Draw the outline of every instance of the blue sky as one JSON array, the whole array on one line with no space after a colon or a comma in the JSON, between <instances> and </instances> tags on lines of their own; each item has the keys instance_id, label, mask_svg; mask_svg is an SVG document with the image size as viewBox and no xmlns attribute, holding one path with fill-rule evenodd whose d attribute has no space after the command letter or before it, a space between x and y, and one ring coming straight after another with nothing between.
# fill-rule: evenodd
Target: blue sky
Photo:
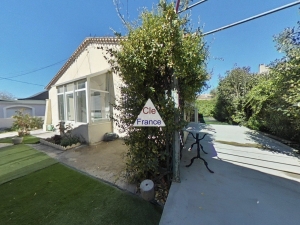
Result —
<instances>
[{"instance_id":1,"label":"blue sky","mask_svg":"<svg viewBox=\"0 0 300 225\"><path fill-rule=\"evenodd\" d=\"M112 0L2 0L0 10L0 26L1 30L0 41L0 91L6 91L20 98L28 97L45 89L44 88L86 37L91 36L113 36L112 29L126 35L126 31L116 13ZM287 27L295 26L299 18L299 5L293 7L235 27L207 36L205 40L209 46L210 58L208 62L208 70L213 71L212 78L209 83L212 87L216 87L219 75L223 75L235 66L250 66L252 72L257 72L259 64L268 64L281 56L276 50L273 35L278 34ZM201 27L206 32L295 1L295 0L210 0L191 9L191 22L194 28ZM143 7L150 9L160 0L127 0L122 0L122 12L131 22L137 18ZM17 81L8 80L3 78L13 79Z\"/></svg>"}]
</instances>

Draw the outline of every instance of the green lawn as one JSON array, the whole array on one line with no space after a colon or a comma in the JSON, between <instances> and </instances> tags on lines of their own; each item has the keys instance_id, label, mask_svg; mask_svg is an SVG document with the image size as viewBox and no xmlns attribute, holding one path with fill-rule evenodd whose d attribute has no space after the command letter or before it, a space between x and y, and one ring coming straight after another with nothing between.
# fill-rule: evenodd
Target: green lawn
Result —
<instances>
[{"instance_id":1,"label":"green lawn","mask_svg":"<svg viewBox=\"0 0 300 225\"><path fill-rule=\"evenodd\" d=\"M158 224L163 210L135 196L129 194L64 166L59 163L56 163L44 168L0 185L0 224L12 225L33 224L49 224L58 225L73 224L71 225L82 224L90 225L97 224ZM34 157L28 146L21 145L11 146L0 149L0 156L1 164L5 165L11 163L15 160L26 161L26 154L29 158ZM19 159L18 159L16 151L19 151ZM33 167L37 163L32 163ZM1 166L0 170L2 174Z\"/></svg>"},{"instance_id":2,"label":"green lawn","mask_svg":"<svg viewBox=\"0 0 300 225\"><path fill-rule=\"evenodd\" d=\"M215 124L224 125L228 125L228 123L224 122L217 121L217 120L212 117L205 117L203 118L206 124Z\"/></svg>"},{"instance_id":3,"label":"green lawn","mask_svg":"<svg viewBox=\"0 0 300 225\"><path fill-rule=\"evenodd\" d=\"M23 137L23 142L21 143L26 144L34 144L39 143L40 140L41 139L34 136L30 135L27 135ZM12 140L10 140L14 137L6 137L8 138L4 138L0 139L0 143L12 143Z\"/></svg>"},{"instance_id":4,"label":"green lawn","mask_svg":"<svg viewBox=\"0 0 300 225\"><path fill-rule=\"evenodd\" d=\"M19 144L21 145L16 145L0 148L0 184L4 183L10 180L23 176L40 169L44 168L53 164L57 163L57 161L51 158L45 154L34 149L24 144Z\"/></svg>"}]
</instances>

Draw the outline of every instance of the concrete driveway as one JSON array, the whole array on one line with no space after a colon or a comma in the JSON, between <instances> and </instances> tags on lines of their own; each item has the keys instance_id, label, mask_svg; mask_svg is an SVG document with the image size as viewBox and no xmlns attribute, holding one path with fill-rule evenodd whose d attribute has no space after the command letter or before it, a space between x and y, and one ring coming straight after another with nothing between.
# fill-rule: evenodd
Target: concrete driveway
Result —
<instances>
[{"instance_id":1,"label":"concrete driveway","mask_svg":"<svg viewBox=\"0 0 300 225\"><path fill-rule=\"evenodd\" d=\"M181 176L181 183L173 183L170 190L160 223L161 225L170 224L174 225L179 224L235 225L246 224L252 225L257 224L271 225L282 224L299 224L300 218L299 208L300 200L300 161L291 148L244 127L224 125L209 125L192 123L189 125L209 134L201 143L208 154L206 155L201 152L201 156L207 160L209 168L216 173L211 173L206 169L203 161L196 159L189 168L185 167L196 154L196 146L190 151L186 150L194 141L191 135L188 136L180 166ZM264 149L240 146L236 143L252 145L264 146Z\"/></svg>"}]
</instances>

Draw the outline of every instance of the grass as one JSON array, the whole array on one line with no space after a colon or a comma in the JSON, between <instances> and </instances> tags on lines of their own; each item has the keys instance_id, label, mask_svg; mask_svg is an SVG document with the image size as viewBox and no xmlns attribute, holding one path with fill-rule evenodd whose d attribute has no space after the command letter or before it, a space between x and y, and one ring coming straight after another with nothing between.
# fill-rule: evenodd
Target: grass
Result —
<instances>
[{"instance_id":1,"label":"grass","mask_svg":"<svg viewBox=\"0 0 300 225\"><path fill-rule=\"evenodd\" d=\"M207 124L215 124L224 125L228 125L228 123L224 122L217 121L217 120L212 117L204 117L203 120L204 118L204 123Z\"/></svg>"},{"instance_id":2,"label":"grass","mask_svg":"<svg viewBox=\"0 0 300 225\"><path fill-rule=\"evenodd\" d=\"M89 225L98 224L158 224L161 216L161 209L156 207L135 196L130 195L70 169L60 164L56 164L0 186L0 197L1 201L0 210L0 224L19 224L53 224L57 225L64 224L85 224Z\"/></svg>"},{"instance_id":3,"label":"grass","mask_svg":"<svg viewBox=\"0 0 300 225\"><path fill-rule=\"evenodd\" d=\"M34 149L24 144L19 144L21 145L16 145L0 148L0 184L4 183L10 180L23 176L40 169L41 169L58 162L45 154Z\"/></svg>"},{"instance_id":4,"label":"grass","mask_svg":"<svg viewBox=\"0 0 300 225\"><path fill-rule=\"evenodd\" d=\"M274 150L264 145L259 144L255 143L242 143L234 142L222 141L214 140L217 142L224 144L240 147L249 147L263 149L271 150L275 151Z\"/></svg>"},{"instance_id":5,"label":"grass","mask_svg":"<svg viewBox=\"0 0 300 225\"><path fill-rule=\"evenodd\" d=\"M21 143L26 144L35 144L39 143L40 140L41 139L34 136L30 135L27 135L23 137L23 142ZM12 143L12 140L10 140L14 137L6 137L8 138L4 138L0 139L0 143Z\"/></svg>"},{"instance_id":6,"label":"grass","mask_svg":"<svg viewBox=\"0 0 300 225\"><path fill-rule=\"evenodd\" d=\"M0 224L12 225L33 224L53 225L78 224L85 224L89 225L98 224L158 224L163 210L135 196L129 194L71 169L58 163L57 163L42 169L38 170L29 174L2 184L0 186ZM1 164L8 164L18 159L21 164L25 159L33 157L27 145L17 145L3 148L0 149L0 154ZM33 167L37 163L32 163ZM1 173L3 168L0 168Z\"/></svg>"}]
</instances>

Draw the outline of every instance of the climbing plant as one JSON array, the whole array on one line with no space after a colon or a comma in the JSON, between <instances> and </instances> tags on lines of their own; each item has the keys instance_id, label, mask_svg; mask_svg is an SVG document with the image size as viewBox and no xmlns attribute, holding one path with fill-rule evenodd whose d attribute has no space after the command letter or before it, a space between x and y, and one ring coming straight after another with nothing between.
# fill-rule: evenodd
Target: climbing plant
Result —
<instances>
[{"instance_id":1,"label":"climbing plant","mask_svg":"<svg viewBox=\"0 0 300 225\"><path fill-rule=\"evenodd\" d=\"M115 121L121 130L126 131L127 136L125 142L129 147L127 169L127 173L130 178L137 181L147 178L158 180L164 180L169 183L172 177L173 133L182 129L185 124L183 116L184 111L188 109L190 103L195 101L196 95L206 85L205 81L209 78L206 72L205 62L207 55L207 48L202 39L200 30L191 29L186 19L178 16L174 11L174 5L161 2L154 11L144 11L140 16L140 20L132 25L127 24L128 34L120 40L120 50L109 49L110 58L108 59L113 71L119 74L122 80L121 97L114 107L121 113L114 116ZM144 105L149 98L151 99L166 125L165 127L132 127ZM175 108L174 100L172 96L176 80L175 75L178 82L179 108ZM174 123L174 114L179 117L178 123Z\"/></svg>"}]
</instances>

